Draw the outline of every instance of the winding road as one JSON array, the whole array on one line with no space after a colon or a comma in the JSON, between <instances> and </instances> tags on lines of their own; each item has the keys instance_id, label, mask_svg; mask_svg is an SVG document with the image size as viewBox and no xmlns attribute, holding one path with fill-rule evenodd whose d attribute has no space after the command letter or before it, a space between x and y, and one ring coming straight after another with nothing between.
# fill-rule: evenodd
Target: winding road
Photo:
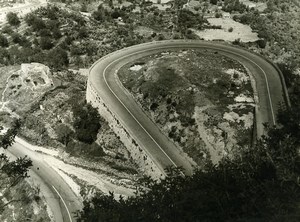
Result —
<instances>
[{"instance_id":1,"label":"winding road","mask_svg":"<svg viewBox=\"0 0 300 222\"><path fill-rule=\"evenodd\" d=\"M153 42L137 45L114 52L98 60L90 69L88 81L88 91L91 86L110 109L117 117L125 128L129 131L132 137L139 142L139 143L161 170L170 165L183 167L184 173L188 175L192 174L193 168L193 164L186 157L158 128L141 109L130 94L123 87L118 79L117 74L118 70L124 65L137 59L164 51L169 50L194 49L201 50L213 50L218 53L238 61L244 65L252 74L255 80L258 101L256 105L256 113L257 137L261 137L264 133L263 123L268 123L271 125L276 125L276 115L278 110L279 104L285 101L284 97L288 98L285 86L276 67L260 56L252 53L246 50L223 43L199 41L197 40L167 40L165 41Z\"/></svg>"},{"instance_id":2,"label":"winding road","mask_svg":"<svg viewBox=\"0 0 300 222\"><path fill-rule=\"evenodd\" d=\"M45 199L53 214L54 221L59 222L71 222L76 221L74 213L78 210L82 210L82 203L69 186L64 180L44 159L42 154L32 150L25 145L28 143L24 143L22 139L16 138L16 142L8 150L9 153L16 157L21 157L28 156L33 162L33 166L29 171L29 175L36 185L39 185L41 192L45 198Z\"/></svg>"},{"instance_id":3,"label":"winding road","mask_svg":"<svg viewBox=\"0 0 300 222\"><path fill-rule=\"evenodd\" d=\"M139 58L168 50L192 49L203 50L212 50L236 60L245 65L255 78L258 99L256 113L257 134L260 136L264 134L263 123L266 122L276 126L276 116L278 108L278 104L284 102L287 97L285 86L276 68L260 56L245 50L225 44L213 42L178 40L164 41L147 43L134 46L117 51L102 58L96 62L91 68L89 74L88 83L104 101L113 113L117 116L119 120L132 136L145 150L161 170L170 165L183 167L185 175L191 175L193 171L193 164L159 129L147 116L120 83L117 76L117 71L124 65ZM25 145L17 142L9 150L14 156L21 156L28 155L33 161L34 167L31 172L34 181L39 181L42 187L49 196L46 196L47 201L54 213L55 221L75 221L72 213L82 207L80 202L67 184L43 159L40 155L33 151L28 150Z\"/></svg>"}]
</instances>

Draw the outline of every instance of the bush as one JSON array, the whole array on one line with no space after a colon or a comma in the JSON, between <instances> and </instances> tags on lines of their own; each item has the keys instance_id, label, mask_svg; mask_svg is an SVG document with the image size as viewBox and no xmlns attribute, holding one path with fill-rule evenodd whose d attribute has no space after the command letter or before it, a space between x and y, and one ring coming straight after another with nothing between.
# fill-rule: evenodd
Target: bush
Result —
<instances>
[{"instance_id":1,"label":"bush","mask_svg":"<svg viewBox=\"0 0 300 222\"><path fill-rule=\"evenodd\" d=\"M97 143L87 144L82 142L71 140L66 147L66 152L67 152L75 156L80 156L85 155L83 156L97 157L101 157L105 155L105 154L101 146L100 147Z\"/></svg>"},{"instance_id":2,"label":"bush","mask_svg":"<svg viewBox=\"0 0 300 222\"><path fill-rule=\"evenodd\" d=\"M219 12L215 14L216 19L217 18L221 18L222 17L222 13L219 13Z\"/></svg>"},{"instance_id":3,"label":"bush","mask_svg":"<svg viewBox=\"0 0 300 222\"><path fill-rule=\"evenodd\" d=\"M50 20L46 22L46 25L47 29L48 29L53 32L53 30L58 29L60 25L59 21L55 20Z\"/></svg>"},{"instance_id":4,"label":"bush","mask_svg":"<svg viewBox=\"0 0 300 222\"><path fill-rule=\"evenodd\" d=\"M32 13L30 13L26 15L24 19L28 26L32 26L32 24L33 24L35 19L38 18Z\"/></svg>"},{"instance_id":5,"label":"bush","mask_svg":"<svg viewBox=\"0 0 300 222\"><path fill-rule=\"evenodd\" d=\"M10 12L6 15L6 18L9 24L14 26L18 26L20 23L20 21L16 13Z\"/></svg>"},{"instance_id":6,"label":"bush","mask_svg":"<svg viewBox=\"0 0 300 222\"><path fill-rule=\"evenodd\" d=\"M154 103L151 104L150 109L150 110L155 111L158 107L159 105L158 104L154 102Z\"/></svg>"},{"instance_id":7,"label":"bush","mask_svg":"<svg viewBox=\"0 0 300 222\"><path fill-rule=\"evenodd\" d=\"M48 64L49 66L58 70L62 69L62 68L67 66L69 63L68 55L66 51L60 47L58 47L49 51L46 57L47 57Z\"/></svg>"},{"instance_id":8,"label":"bush","mask_svg":"<svg viewBox=\"0 0 300 222\"><path fill-rule=\"evenodd\" d=\"M257 41L258 46L261 48L265 48L267 43L268 42L264 39L261 39Z\"/></svg>"},{"instance_id":9,"label":"bush","mask_svg":"<svg viewBox=\"0 0 300 222\"><path fill-rule=\"evenodd\" d=\"M115 9L111 14L111 16L113 19L117 19L117 18L121 17L121 14L119 10Z\"/></svg>"},{"instance_id":10,"label":"bush","mask_svg":"<svg viewBox=\"0 0 300 222\"><path fill-rule=\"evenodd\" d=\"M41 37L40 41L39 43L41 48L47 50L51 49L54 45L53 44L52 40L48 37Z\"/></svg>"},{"instance_id":11,"label":"bush","mask_svg":"<svg viewBox=\"0 0 300 222\"><path fill-rule=\"evenodd\" d=\"M8 47L9 45L8 41L6 37L4 35L0 34L0 46L3 47Z\"/></svg>"},{"instance_id":12,"label":"bush","mask_svg":"<svg viewBox=\"0 0 300 222\"><path fill-rule=\"evenodd\" d=\"M228 30L229 32L233 32L233 28L231 26Z\"/></svg>"},{"instance_id":13,"label":"bush","mask_svg":"<svg viewBox=\"0 0 300 222\"><path fill-rule=\"evenodd\" d=\"M106 21L110 16L109 12L101 6L99 6L97 11L94 11L92 14L92 16L95 20L100 21Z\"/></svg>"},{"instance_id":14,"label":"bush","mask_svg":"<svg viewBox=\"0 0 300 222\"><path fill-rule=\"evenodd\" d=\"M52 36L50 31L48 29L44 28L44 29L39 30L38 34L40 35L38 36L45 37L51 37Z\"/></svg>"},{"instance_id":15,"label":"bush","mask_svg":"<svg viewBox=\"0 0 300 222\"><path fill-rule=\"evenodd\" d=\"M165 39L164 35L163 34L159 34L158 36L158 40L161 41Z\"/></svg>"},{"instance_id":16,"label":"bush","mask_svg":"<svg viewBox=\"0 0 300 222\"><path fill-rule=\"evenodd\" d=\"M82 27L78 30L78 38L81 39L88 37L88 32L86 28Z\"/></svg>"},{"instance_id":17,"label":"bush","mask_svg":"<svg viewBox=\"0 0 300 222\"><path fill-rule=\"evenodd\" d=\"M13 33L13 31L11 27L7 25L3 27L1 31L4 33L9 34Z\"/></svg>"},{"instance_id":18,"label":"bush","mask_svg":"<svg viewBox=\"0 0 300 222\"><path fill-rule=\"evenodd\" d=\"M55 130L57 135L57 140L61 143L67 147L69 142L71 141L74 133L73 130L70 129L67 125L63 124L59 124L56 128Z\"/></svg>"},{"instance_id":19,"label":"bush","mask_svg":"<svg viewBox=\"0 0 300 222\"><path fill-rule=\"evenodd\" d=\"M46 27L46 26L45 22L41 19L37 17L33 17L32 24L31 24L33 31L38 31L42 29L45 29Z\"/></svg>"},{"instance_id":20,"label":"bush","mask_svg":"<svg viewBox=\"0 0 300 222\"><path fill-rule=\"evenodd\" d=\"M98 130L99 130L101 126L100 121L100 117L98 112L97 109L93 108L90 104L85 103L75 106L72 108L74 117L75 119L73 125L77 139L82 142L86 143L91 144L97 139Z\"/></svg>"},{"instance_id":21,"label":"bush","mask_svg":"<svg viewBox=\"0 0 300 222\"><path fill-rule=\"evenodd\" d=\"M21 41L21 35L19 33L15 32L13 34L12 32L11 38L12 36L12 41L17 44L18 43L22 42Z\"/></svg>"},{"instance_id":22,"label":"bush","mask_svg":"<svg viewBox=\"0 0 300 222\"><path fill-rule=\"evenodd\" d=\"M52 31L52 36L56 39L58 39L62 37L61 31L57 28L54 28Z\"/></svg>"},{"instance_id":23,"label":"bush","mask_svg":"<svg viewBox=\"0 0 300 222\"><path fill-rule=\"evenodd\" d=\"M240 45L241 41L239 37L237 40L236 38L233 42L234 45Z\"/></svg>"}]
</instances>

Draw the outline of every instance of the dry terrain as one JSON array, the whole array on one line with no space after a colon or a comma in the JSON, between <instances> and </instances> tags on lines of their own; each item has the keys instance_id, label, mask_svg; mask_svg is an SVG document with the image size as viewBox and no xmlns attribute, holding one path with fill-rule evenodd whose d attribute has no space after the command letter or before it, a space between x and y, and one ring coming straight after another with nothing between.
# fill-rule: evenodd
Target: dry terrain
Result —
<instances>
[{"instance_id":1,"label":"dry terrain","mask_svg":"<svg viewBox=\"0 0 300 222\"><path fill-rule=\"evenodd\" d=\"M41 64L23 64L20 66L4 67L0 69L2 79L0 89L2 94L1 107L1 123L8 128L13 118L23 118L23 125L20 136L33 144L42 146L44 147L33 146L29 144L25 145L44 155L40 158L47 159L47 163L66 179L69 185L74 188L76 193L85 197L95 190L106 193L112 186L118 194L118 190L127 190L132 194L132 189L137 180L141 175L141 171L132 160L127 150L105 120L101 118L101 126L96 141L97 146L81 143L74 138L68 147L57 138L66 132L58 126L65 125L74 131L73 124L74 118L72 106L81 103L85 100L85 83L88 77L76 72L67 71L61 72L52 72L48 67ZM18 139L18 142L25 142ZM83 188L82 193L79 192Z\"/></svg>"},{"instance_id":2,"label":"dry terrain","mask_svg":"<svg viewBox=\"0 0 300 222\"><path fill-rule=\"evenodd\" d=\"M202 38L206 40L222 40L232 42L238 39L242 42L254 42L258 40L259 39L257 35L257 33L253 32L251 28L247 25L242 24L235 21L231 18L209 18L208 21L210 25L217 26L221 26L221 29L207 29L199 31L200 30L195 30L195 33L201 38Z\"/></svg>"},{"instance_id":3,"label":"dry terrain","mask_svg":"<svg viewBox=\"0 0 300 222\"><path fill-rule=\"evenodd\" d=\"M121 81L126 88L132 93L136 100L147 114L160 128L171 139L186 152L200 165L209 157L216 164L222 156L234 154L238 146L247 146L250 144L253 121L253 111L254 103L252 93L252 89L248 72L241 64L216 53L212 51L198 51L188 50L186 51L171 51L146 57L122 67L118 74Z\"/></svg>"}]
</instances>

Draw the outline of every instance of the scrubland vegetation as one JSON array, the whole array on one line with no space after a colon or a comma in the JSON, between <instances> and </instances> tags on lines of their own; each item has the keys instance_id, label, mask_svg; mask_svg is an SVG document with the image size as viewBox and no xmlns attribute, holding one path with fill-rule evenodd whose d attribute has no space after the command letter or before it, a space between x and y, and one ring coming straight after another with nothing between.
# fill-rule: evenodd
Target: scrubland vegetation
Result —
<instances>
[{"instance_id":1,"label":"scrubland vegetation","mask_svg":"<svg viewBox=\"0 0 300 222\"><path fill-rule=\"evenodd\" d=\"M268 5L264 12L248 7L236 0L213 0L201 1L201 5L191 11L183 7L186 1L175 1L174 5L164 10L160 10L157 5L148 2L131 0L128 6L120 7L124 1L105 1L102 5L95 1L64 1L66 8L52 5L29 14L23 19L13 14L7 16L8 24L1 28L0 43L0 64L3 66L20 64L26 62L39 62L50 66L53 71L61 71L62 78L71 78L61 82L74 81L73 85L62 85L50 91L34 105L32 110L26 114L22 132L24 137L33 138L33 131L40 133L42 141L49 145L64 147L66 151L79 156L89 156L102 157L105 144L95 145L95 132L109 127L100 119L100 125L92 123L90 129L82 119L95 120L99 118L83 100L84 80L74 80L66 69L88 67L97 59L108 53L124 47L144 42L156 40L185 38L189 39L200 38L193 33L192 29L219 28L210 26L205 17L210 16L222 18L224 11L231 13L234 20L251 26L254 31L258 33L260 40L254 43L243 43L237 39L233 43L261 54L278 64L285 77L292 105L291 109L283 106L278 116L279 128L268 127L268 135L257 142L255 146L241 149L229 158L225 157L216 165L206 164L191 177L181 177L176 169L170 169L169 176L158 182L147 178L140 182L143 186L137 188L137 195L128 199L115 200L112 196L97 195L86 203L83 210L79 215L79 221L224 221L299 221L299 198L300 194L299 175L300 118L299 114L300 80L299 75L295 75L299 70L300 38L298 34L300 18L299 14L300 6L298 0L260 0ZM6 178L1 183L14 181L15 177L9 178L18 163L25 166L18 174L23 180L31 163L26 160L9 163L5 156L1 156L1 173ZM42 114L39 105L50 106L54 98L61 102ZM14 133L0 138L4 148L11 143ZM176 107L180 112L180 105L166 97L166 107ZM70 97L81 92L81 107ZM151 103L149 108L153 113L161 107L156 104ZM41 120L52 117L51 127ZM184 118L185 124L194 124L192 118ZM65 113L64 119L56 115L58 110ZM172 137L177 138L177 131L170 130ZM219 82L221 87L228 88L227 82ZM172 70L165 69L166 73L171 75ZM165 93L163 88L154 92ZM212 10L211 6L219 6L220 8ZM0 200L14 196L6 195ZM168 76L161 81L169 81ZM178 83L170 81L174 86ZM220 100L224 99L220 93ZM72 109L72 103L76 104Z\"/></svg>"}]
</instances>

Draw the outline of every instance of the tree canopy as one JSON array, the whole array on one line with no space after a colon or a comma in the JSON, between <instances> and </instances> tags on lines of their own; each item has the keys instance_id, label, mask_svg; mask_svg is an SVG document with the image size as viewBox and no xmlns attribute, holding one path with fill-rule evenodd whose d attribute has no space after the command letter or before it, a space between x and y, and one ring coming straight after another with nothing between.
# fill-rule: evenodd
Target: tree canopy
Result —
<instances>
[{"instance_id":1,"label":"tree canopy","mask_svg":"<svg viewBox=\"0 0 300 222\"><path fill-rule=\"evenodd\" d=\"M9 24L14 26L18 26L20 23L20 21L17 14L12 12L8 12L10 13L7 13L6 17Z\"/></svg>"},{"instance_id":2,"label":"tree canopy","mask_svg":"<svg viewBox=\"0 0 300 222\"><path fill-rule=\"evenodd\" d=\"M101 126L100 123L100 118L99 114L97 110L90 105L92 104L84 103L86 104L77 105L73 107L73 114L75 119L73 125L77 139L82 142L86 143L91 144L97 139L98 130L99 130Z\"/></svg>"},{"instance_id":3,"label":"tree canopy","mask_svg":"<svg viewBox=\"0 0 300 222\"><path fill-rule=\"evenodd\" d=\"M2 152L0 155L0 189L2 194L0 198L0 214L3 209L8 206L8 204L14 201L21 201L20 198L9 195L11 188L15 186L28 177L28 170L32 165L32 161L26 156L20 157L13 161L10 161L8 157ZM21 126L19 119L13 123L12 127L8 129L6 133L0 136L0 148L6 149L10 147L14 142L17 134ZM2 201L2 197L6 197L6 202Z\"/></svg>"}]
</instances>

